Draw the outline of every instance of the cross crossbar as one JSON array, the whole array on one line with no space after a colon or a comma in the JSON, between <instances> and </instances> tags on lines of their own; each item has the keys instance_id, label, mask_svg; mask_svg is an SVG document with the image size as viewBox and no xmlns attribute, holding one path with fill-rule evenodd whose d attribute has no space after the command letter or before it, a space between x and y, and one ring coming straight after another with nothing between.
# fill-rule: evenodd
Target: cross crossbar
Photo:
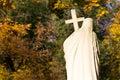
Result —
<instances>
[{"instance_id":1,"label":"cross crossbar","mask_svg":"<svg viewBox=\"0 0 120 80\"><path fill-rule=\"evenodd\" d=\"M73 23L74 29L75 30L79 29L78 22L85 20L84 19L84 17L80 18L77 18L76 14L75 9L72 9L71 11L72 19L68 20L65 20L65 22L66 24Z\"/></svg>"}]
</instances>

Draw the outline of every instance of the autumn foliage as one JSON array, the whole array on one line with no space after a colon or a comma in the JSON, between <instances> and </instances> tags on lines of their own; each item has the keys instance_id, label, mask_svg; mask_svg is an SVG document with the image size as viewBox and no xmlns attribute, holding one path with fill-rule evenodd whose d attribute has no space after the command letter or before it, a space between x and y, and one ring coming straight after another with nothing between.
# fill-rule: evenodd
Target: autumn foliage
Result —
<instances>
[{"instance_id":1,"label":"autumn foliage","mask_svg":"<svg viewBox=\"0 0 120 80\"><path fill-rule=\"evenodd\" d=\"M101 71L102 74L108 78L106 79L110 79L112 80L112 79L116 80L120 79L120 71L119 73L120 69L120 42L119 44L120 40L120 31L119 33L120 27L120 11L119 11L113 16L115 16L114 19L114 21L106 30L108 34L104 36L104 39L102 43L103 49L101 50L104 50L104 54L107 54L102 58L106 61L104 62L100 61L102 62L101 65L103 71L104 69L106 73L107 73L109 74L105 74L105 73ZM105 70L106 69L108 70ZM112 78L109 78L110 77Z\"/></svg>"},{"instance_id":2,"label":"autumn foliage","mask_svg":"<svg viewBox=\"0 0 120 80\"><path fill-rule=\"evenodd\" d=\"M120 42L119 44L120 38L120 13L119 4L114 2L117 0L81 0L83 1L75 0L0 0L0 80L55 80L66 80L65 59L64 61L63 44L64 40L73 32L73 25L65 25L64 21L69 18L71 17L70 10L70 9L74 8L77 12L77 16L79 16L90 17L94 19L94 30L97 34L98 35L99 43L101 51L100 58L100 80L119 80L120 68ZM78 25L81 26L81 23ZM102 24L102 29L101 27Z\"/></svg>"}]
</instances>

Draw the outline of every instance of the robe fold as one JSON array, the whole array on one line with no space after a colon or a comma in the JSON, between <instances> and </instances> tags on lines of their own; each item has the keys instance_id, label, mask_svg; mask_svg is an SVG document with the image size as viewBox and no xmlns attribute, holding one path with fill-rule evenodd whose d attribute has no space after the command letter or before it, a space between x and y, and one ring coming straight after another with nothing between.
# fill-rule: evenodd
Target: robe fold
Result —
<instances>
[{"instance_id":1,"label":"robe fold","mask_svg":"<svg viewBox=\"0 0 120 80\"><path fill-rule=\"evenodd\" d=\"M96 35L93 31L93 20L90 18L86 18L83 22L82 27L75 31L64 41L63 46L65 55L64 56L66 63L67 79L68 80L98 80L99 70L98 71L99 59L98 57L99 53L99 49Z\"/></svg>"}]
</instances>

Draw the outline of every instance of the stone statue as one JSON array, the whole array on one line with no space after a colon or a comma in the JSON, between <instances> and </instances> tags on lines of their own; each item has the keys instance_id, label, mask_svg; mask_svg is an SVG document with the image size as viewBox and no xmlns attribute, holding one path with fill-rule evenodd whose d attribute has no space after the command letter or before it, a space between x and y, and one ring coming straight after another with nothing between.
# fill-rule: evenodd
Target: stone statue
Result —
<instances>
[{"instance_id":1,"label":"stone statue","mask_svg":"<svg viewBox=\"0 0 120 80\"><path fill-rule=\"evenodd\" d=\"M98 57L99 53L99 49L96 35L93 31L93 22L92 18L85 18L87 19L81 18L77 18L76 15L75 10L71 10L72 18L71 20L67 20L64 22L68 23L72 23L74 24L74 28L75 30L64 42L63 46L65 55L64 55L66 63L67 79L68 80L98 80L99 72L98 66L99 64L99 59ZM80 28L78 27L78 23L79 21L83 21L82 27Z\"/></svg>"}]
</instances>

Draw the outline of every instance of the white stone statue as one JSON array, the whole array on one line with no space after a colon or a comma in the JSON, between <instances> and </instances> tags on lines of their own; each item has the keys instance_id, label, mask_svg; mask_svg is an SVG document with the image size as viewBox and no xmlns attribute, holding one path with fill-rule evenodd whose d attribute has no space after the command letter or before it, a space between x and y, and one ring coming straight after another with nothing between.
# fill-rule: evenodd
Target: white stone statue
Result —
<instances>
[{"instance_id":1,"label":"white stone statue","mask_svg":"<svg viewBox=\"0 0 120 80\"><path fill-rule=\"evenodd\" d=\"M96 35L93 31L93 20L90 18L85 18L87 19L81 18L77 18L76 15L75 10L71 10L72 16L73 19L70 20L66 20L66 23L72 23L74 24L74 28L75 30L64 42L63 46L65 55L64 55L66 63L67 79L68 80L98 80L99 72L98 68L99 62L99 57L98 59L99 51L98 44ZM82 27L80 28L78 27L78 23L79 21L83 21Z\"/></svg>"}]
</instances>

